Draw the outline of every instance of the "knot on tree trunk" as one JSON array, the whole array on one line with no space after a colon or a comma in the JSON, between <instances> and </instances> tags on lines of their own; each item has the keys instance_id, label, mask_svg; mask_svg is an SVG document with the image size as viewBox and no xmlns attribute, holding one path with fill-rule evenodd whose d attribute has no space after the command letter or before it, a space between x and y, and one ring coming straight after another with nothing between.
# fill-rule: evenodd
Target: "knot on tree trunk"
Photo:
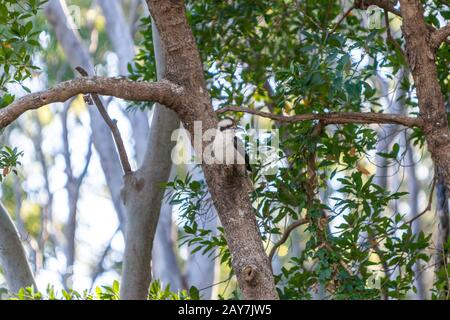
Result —
<instances>
[{"instance_id":1,"label":"knot on tree trunk","mask_svg":"<svg viewBox=\"0 0 450 320\"><path fill-rule=\"evenodd\" d=\"M248 283L254 283L257 273L257 267L253 265L249 265L244 268L242 272L243 272L244 280Z\"/></svg>"},{"instance_id":2,"label":"knot on tree trunk","mask_svg":"<svg viewBox=\"0 0 450 320\"><path fill-rule=\"evenodd\" d=\"M138 176L137 172L131 172L124 175L124 184L120 194L122 199L123 203L126 204L128 199L132 193L138 193L143 189L145 184L145 180L141 177Z\"/></svg>"}]
</instances>

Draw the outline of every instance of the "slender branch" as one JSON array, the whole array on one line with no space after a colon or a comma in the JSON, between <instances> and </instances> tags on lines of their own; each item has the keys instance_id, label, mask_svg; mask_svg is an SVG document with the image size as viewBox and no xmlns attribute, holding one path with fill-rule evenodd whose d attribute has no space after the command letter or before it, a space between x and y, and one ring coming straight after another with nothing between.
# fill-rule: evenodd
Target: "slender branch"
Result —
<instances>
[{"instance_id":1,"label":"slender branch","mask_svg":"<svg viewBox=\"0 0 450 320\"><path fill-rule=\"evenodd\" d=\"M400 228L405 225L410 224L419 218L431 209L432 205L433 196L436 184L436 177L434 177L433 180L431 188L427 206L426 207L422 212L416 215L416 216L405 222L403 224Z\"/></svg>"},{"instance_id":2,"label":"slender branch","mask_svg":"<svg viewBox=\"0 0 450 320\"><path fill-rule=\"evenodd\" d=\"M274 255L275 255L277 249L286 242L290 235L293 230L300 226L305 224L309 222L309 219L305 218L300 219L295 221L287 227L279 241L275 243L270 252L268 256L270 261L272 260Z\"/></svg>"},{"instance_id":3,"label":"slender branch","mask_svg":"<svg viewBox=\"0 0 450 320\"><path fill-rule=\"evenodd\" d=\"M63 155L65 162L65 171L67 175L67 180L72 182L73 178L73 174L69 146L68 120L68 112L72 103L73 99L69 99L71 100L66 101L64 105L64 108L61 115L62 128L63 150Z\"/></svg>"},{"instance_id":4,"label":"slender branch","mask_svg":"<svg viewBox=\"0 0 450 320\"><path fill-rule=\"evenodd\" d=\"M27 111L39 108L50 103L63 102L78 94L90 94L94 93L103 95L112 96L128 100L141 101L152 101L157 102L174 109L180 105L182 96L184 91L182 87L178 86L167 80L163 80L156 82L136 82L123 77L116 77L112 78L106 77L81 77L75 79L63 82L47 90L30 94L18 99L6 107L0 110L0 129L6 127L20 116Z\"/></svg>"},{"instance_id":5,"label":"slender branch","mask_svg":"<svg viewBox=\"0 0 450 320\"><path fill-rule=\"evenodd\" d=\"M108 254L112 248L112 242L114 238L120 231L120 227L118 227L114 232L109 241L108 240L108 245L104 248L103 252L91 277L92 279L91 288L91 290L94 285L96 280L104 271L103 263L104 263Z\"/></svg>"},{"instance_id":6,"label":"slender branch","mask_svg":"<svg viewBox=\"0 0 450 320\"><path fill-rule=\"evenodd\" d=\"M341 24L348 16L351 12L354 8L355 10L355 5L353 5L342 15L334 26L332 30L328 33L327 38L336 31L336 30Z\"/></svg>"},{"instance_id":7,"label":"slender branch","mask_svg":"<svg viewBox=\"0 0 450 320\"><path fill-rule=\"evenodd\" d=\"M436 30L432 33L430 41L433 48L438 48L442 42L450 43L447 40L447 39L450 35L450 23L445 26L441 28Z\"/></svg>"},{"instance_id":8,"label":"slender branch","mask_svg":"<svg viewBox=\"0 0 450 320\"><path fill-rule=\"evenodd\" d=\"M402 55L405 59L405 61L407 60L406 55L403 49L397 41L393 38L390 27L388 12L387 10L384 10L384 17L386 29L387 37L387 41L392 43Z\"/></svg>"},{"instance_id":9,"label":"slender branch","mask_svg":"<svg viewBox=\"0 0 450 320\"><path fill-rule=\"evenodd\" d=\"M82 183L87 174L92 157L93 141L92 135L91 134L88 145L88 150L85 157L85 163L83 168L81 172L77 178L76 179L76 186L77 190L80 190L81 186Z\"/></svg>"},{"instance_id":10,"label":"slender branch","mask_svg":"<svg viewBox=\"0 0 450 320\"><path fill-rule=\"evenodd\" d=\"M128 174L132 172L131 166L128 158L124 143L117 125L117 121L110 118L105 107L104 107L103 103L97 94L91 94L92 99L97 107L103 119L110 129L113 136L120 159L124 173L124 174ZM87 71L80 66L75 69L84 77L89 77Z\"/></svg>"},{"instance_id":11,"label":"slender branch","mask_svg":"<svg viewBox=\"0 0 450 320\"><path fill-rule=\"evenodd\" d=\"M326 113L319 114L313 113L289 116L285 116L248 108L236 106L227 106L216 111L217 114L233 111L234 112L242 112L257 115L266 118L281 122L292 123L311 120L321 120L325 125L332 124L344 124L348 123L371 124L397 124L409 127L422 127L423 121L420 117L415 118L396 114L380 113L368 113L348 112Z\"/></svg>"}]
</instances>

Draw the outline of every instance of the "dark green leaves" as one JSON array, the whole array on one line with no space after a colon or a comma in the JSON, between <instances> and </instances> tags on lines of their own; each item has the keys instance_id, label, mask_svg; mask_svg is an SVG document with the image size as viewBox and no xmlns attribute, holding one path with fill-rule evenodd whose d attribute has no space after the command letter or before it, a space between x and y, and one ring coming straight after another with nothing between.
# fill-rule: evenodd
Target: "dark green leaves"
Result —
<instances>
[{"instance_id":1,"label":"dark green leaves","mask_svg":"<svg viewBox=\"0 0 450 320\"><path fill-rule=\"evenodd\" d=\"M38 37L39 31L35 30L33 22L34 17L45 1L15 1L5 0L0 3L0 66L3 70L0 71L0 91L6 91L6 84L12 82L22 84L23 80L31 76L32 72L37 69L32 63L31 55L33 51L39 47Z\"/></svg>"},{"instance_id":2,"label":"dark green leaves","mask_svg":"<svg viewBox=\"0 0 450 320\"><path fill-rule=\"evenodd\" d=\"M18 160L23 154L23 152L17 150L17 148L11 148L7 146L0 146L0 170L3 170L0 174L0 183L9 173L13 172L16 173L16 167L20 165L21 164L19 160Z\"/></svg>"}]
</instances>

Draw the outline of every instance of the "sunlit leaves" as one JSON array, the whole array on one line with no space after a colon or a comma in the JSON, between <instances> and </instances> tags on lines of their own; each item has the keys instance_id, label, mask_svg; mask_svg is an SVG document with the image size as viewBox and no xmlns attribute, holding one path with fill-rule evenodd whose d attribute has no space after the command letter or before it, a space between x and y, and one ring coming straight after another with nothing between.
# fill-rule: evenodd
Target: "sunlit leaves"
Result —
<instances>
[{"instance_id":1,"label":"sunlit leaves","mask_svg":"<svg viewBox=\"0 0 450 320\"><path fill-rule=\"evenodd\" d=\"M45 1L31 0L33 1L17 1L5 0L0 3L0 91L6 91L6 84L12 82L18 83L22 84L23 80L31 76L32 71L37 69L33 64L31 57L32 52L40 46L37 38L40 31L35 30L33 19L39 9L41 8ZM28 88L24 87L25 91Z\"/></svg>"},{"instance_id":2,"label":"sunlit leaves","mask_svg":"<svg viewBox=\"0 0 450 320\"><path fill-rule=\"evenodd\" d=\"M116 279L111 286L105 285L100 287L96 287L92 293L87 290L80 292L73 290L62 290L59 292L55 290L53 286L48 286L45 292L36 291L33 287L21 288L18 293L11 298L14 300L119 300L120 296L120 287L119 283ZM150 285L148 299L153 300L199 300L200 296L200 292L196 287L192 286L187 290L181 290L177 292L171 291L169 285L163 287L159 280L154 280Z\"/></svg>"},{"instance_id":3,"label":"sunlit leaves","mask_svg":"<svg viewBox=\"0 0 450 320\"><path fill-rule=\"evenodd\" d=\"M7 146L0 146L0 170L3 170L0 174L0 183L9 173L13 172L16 173L16 167L20 165L21 164L19 160L19 159L23 154L23 152L18 150L17 148L11 148Z\"/></svg>"}]
</instances>

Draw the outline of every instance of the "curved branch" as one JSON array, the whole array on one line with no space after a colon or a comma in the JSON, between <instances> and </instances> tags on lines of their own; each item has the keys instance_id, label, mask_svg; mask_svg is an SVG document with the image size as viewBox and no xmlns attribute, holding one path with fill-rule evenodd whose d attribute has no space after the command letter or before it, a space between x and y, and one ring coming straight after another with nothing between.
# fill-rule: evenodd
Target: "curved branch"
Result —
<instances>
[{"instance_id":1,"label":"curved branch","mask_svg":"<svg viewBox=\"0 0 450 320\"><path fill-rule=\"evenodd\" d=\"M336 31L336 30L347 17L349 16L353 9L355 9L355 4L353 4L347 11L342 14L342 15L336 23L332 29L328 34L327 37L328 37Z\"/></svg>"},{"instance_id":2,"label":"curved branch","mask_svg":"<svg viewBox=\"0 0 450 320\"><path fill-rule=\"evenodd\" d=\"M279 115L254 109L236 106L228 106L215 111L219 114L231 111L238 112L242 112L257 115L266 118L281 122L292 123L311 120L319 120L326 124L345 124L349 123L368 124L397 124L409 127L422 127L423 121L420 117L415 118L406 116L402 116L397 114L379 113L340 112L334 113L323 113L319 114L311 113L298 115L288 116Z\"/></svg>"},{"instance_id":3,"label":"curved branch","mask_svg":"<svg viewBox=\"0 0 450 320\"><path fill-rule=\"evenodd\" d=\"M305 218L300 219L295 221L287 227L279 241L275 243L270 252L268 256L270 261L272 260L275 253L278 248L286 242L289 237L289 236L294 229L309 222L309 220Z\"/></svg>"},{"instance_id":4,"label":"curved branch","mask_svg":"<svg viewBox=\"0 0 450 320\"><path fill-rule=\"evenodd\" d=\"M430 41L431 41L431 46L434 48L438 48L441 44L441 43L445 42L449 43L446 41L449 36L450 36L450 24L447 24L447 25L441 28L436 30L432 33Z\"/></svg>"},{"instance_id":5,"label":"curved branch","mask_svg":"<svg viewBox=\"0 0 450 320\"><path fill-rule=\"evenodd\" d=\"M128 100L141 101L152 101L160 103L170 108L179 105L183 92L182 88L166 80L151 83L147 82L137 82L121 77L110 78L106 77L83 77L63 82L45 91L29 94L15 101L8 106L0 110L0 128L4 128L14 121L20 116L27 111L39 108L50 103L63 102L78 94L92 94L92 93L120 98Z\"/></svg>"},{"instance_id":6,"label":"curved branch","mask_svg":"<svg viewBox=\"0 0 450 320\"><path fill-rule=\"evenodd\" d=\"M401 54L405 60L406 62L407 60L406 54L400 44L396 41L392 35L389 20L388 11L386 10L384 10L384 18L387 36L387 42L391 42Z\"/></svg>"}]
</instances>

